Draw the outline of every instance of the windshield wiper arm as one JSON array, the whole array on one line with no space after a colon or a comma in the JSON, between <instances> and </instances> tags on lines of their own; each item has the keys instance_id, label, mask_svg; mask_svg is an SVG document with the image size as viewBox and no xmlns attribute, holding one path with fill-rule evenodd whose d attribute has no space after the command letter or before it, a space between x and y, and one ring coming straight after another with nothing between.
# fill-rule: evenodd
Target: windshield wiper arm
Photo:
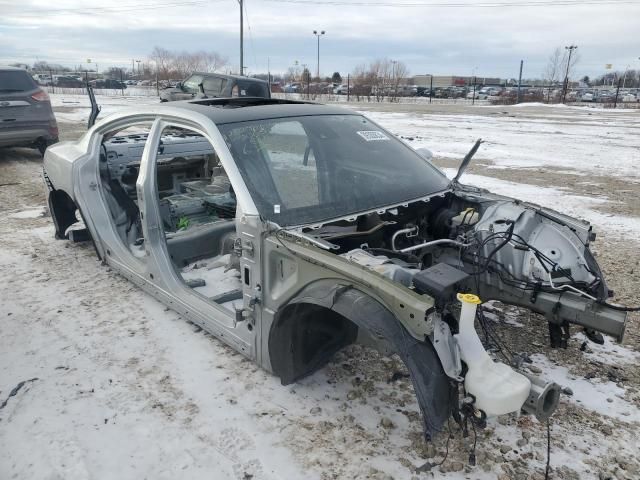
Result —
<instances>
[{"instance_id":1,"label":"windshield wiper arm","mask_svg":"<svg viewBox=\"0 0 640 480\"><path fill-rule=\"evenodd\" d=\"M471 160L479 148L479 146L483 143L482 139L478 139L469 152L465 156L460 166L456 175L451 182L453 184L457 183L459 179L467 168L471 161Z\"/></svg>"}]
</instances>

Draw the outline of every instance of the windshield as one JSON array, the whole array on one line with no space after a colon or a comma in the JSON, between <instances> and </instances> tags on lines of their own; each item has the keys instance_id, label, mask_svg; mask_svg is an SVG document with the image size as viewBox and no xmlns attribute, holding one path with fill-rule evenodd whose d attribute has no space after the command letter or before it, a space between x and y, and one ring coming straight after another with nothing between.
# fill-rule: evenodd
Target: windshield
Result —
<instances>
[{"instance_id":1,"label":"windshield","mask_svg":"<svg viewBox=\"0 0 640 480\"><path fill-rule=\"evenodd\" d=\"M5 92L16 92L29 91L37 88L33 80L26 72L18 71L0 71L0 91Z\"/></svg>"},{"instance_id":2,"label":"windshield","mask_svg":"<svg viewBox=\"0 0 640 480\"><path fill-rule=\"evenodd\" d=\"M362 115L317 115L252 121L218 125L262 216L283 226L309 224L403 202L425 196L445 189L449 183L446 177L409 147Z\"/></svg>"}]
</instances>

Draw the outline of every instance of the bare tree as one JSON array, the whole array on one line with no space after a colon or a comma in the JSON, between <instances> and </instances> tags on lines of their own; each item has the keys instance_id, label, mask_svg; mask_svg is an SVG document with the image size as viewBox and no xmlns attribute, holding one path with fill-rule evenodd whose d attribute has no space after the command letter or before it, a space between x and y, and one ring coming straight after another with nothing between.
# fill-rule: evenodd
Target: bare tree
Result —
<instances>
[{"instance_id":1,"label":"bare tree","mask_svg":"<svg viewBox=\"0 0 640 480\"><path fill-rule=\"evenodd\" d=\"M156 46L150 55L150 59L155 62L159 78L163 80L167 80L173 78L183 78L191 73L195 71L208 72L214 72L219 70L228 64L228 59L217 52L213 51L199 51L195 52L181 51L180 52L172 51Z\"/></svg>"},{"instance_id":2,"label":"bare tree","mask_svg":"<svg viewBox=\"0 0 640 480\"><path fill-rule=\"evenodd\" d=\"M391 73L391 80L393 87L393 99L398 98L398 89L401 84L406 81L409 72L408 68L404 62L400 61L393 61L393 67Z\"/></svg>"},{"instance_id":3,"label":"bare tree","mask_svg":"<svg viewBox=\"0 0 640 480\"><path fill-rule=\"evenodd\" d=\"M547 94L547 103L550 103L550 98L551 86L556 84L559 80L561 74L562 60L562 52L560 47L556 47L556 48L550 57L549 57L547 65L543 74L543 78L549 87Z\"/></svg>"},{"instance_id":4,"label":"bare tree","mask_svg":"<svg viewBox=\"0 0 640 480\"><path fill-rule=\"evenodd\" d=\"M156 63L156 67L158 74L159 78L165 80L169 79L172 66L173 54L168 50L161 47L155 46L150 56L150 58Z\"/></svg>"}]
</instances>

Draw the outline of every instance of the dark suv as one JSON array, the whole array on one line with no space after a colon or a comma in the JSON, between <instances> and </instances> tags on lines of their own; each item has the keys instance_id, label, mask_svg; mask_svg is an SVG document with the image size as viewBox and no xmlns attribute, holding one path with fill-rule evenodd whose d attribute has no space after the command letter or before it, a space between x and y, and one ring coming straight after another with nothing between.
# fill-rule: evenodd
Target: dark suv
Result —
<instances>
[{"instance_id":1,"label":"dark suv","mask_svg":"<svg viewBox=\"0 0 640 480\"><path fill-rule=\"evenodd\" d=\"M124 83L114 79L97 79L89 81L89 85L96 89L125 89L128 87Z\"/></svg>"},{"instance_id":2,"label":"dark suv","mask_svg":"<svg viewBox=\"0 0 640 480\"><path fill-rule=\"evenodd\" d=\"M193 73L192 75L172 88L166 88L160 92L160 98L161 102L165 102L181 100L189 100L194 98L235 97L250 97L271 98L268 82L262 80L240 76L209 73Z\"/></svg>"},{"instance_id":3,"label":"dark suv","mask_svg":"<svg viewBox=\"0 0 640 480\"><path fill-rule=\"evenodd\" d=\"M26 146L36 148L43 154L48 146L58 141L58 128L48 94L39 87L31 76L24 70L17 68L0 66L0 147L15 146Z\"/></svg>"}]
</instances>

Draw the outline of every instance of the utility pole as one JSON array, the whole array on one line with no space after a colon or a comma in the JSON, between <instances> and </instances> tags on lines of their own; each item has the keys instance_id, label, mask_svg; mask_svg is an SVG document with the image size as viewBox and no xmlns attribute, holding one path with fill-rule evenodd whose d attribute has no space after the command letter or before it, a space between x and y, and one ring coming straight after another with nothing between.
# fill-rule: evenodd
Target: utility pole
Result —
<instances>
[{"instance_id":1,"label":"utility pole","mask_svg":"<svg viewBox=\"0 0 640 480\"><path fill-rule=\"evenodd\" d=\"M430 74L430 86L429 101L430 105L432 103L433 87L433 76L434 75Z\"/></svg>"},{"instance_id":2,"label":"utility pole","mask_svg":"<svg viewBox=\"0 0 640 480\"><path fill-rule=\"evenodd\" d=\"M238 0L238 1L240 8L240 76L244 75L244 71L243 48L243 1L245 0Z\"/></svg>"},{"instance_id":3,"label":"utility pole","mask_svg":"<svg viewBox=\"0 0 640 480\"><path fill-rule=\"evenodd\" d=\"M391 60L392 66L392 80L394 87L394 93L393 98L394 100L397 96L398 81L396 79L396 71L395 67L397 62L396 60Z\"/></svg>"},{"instance_id":4,"label":"utility pole","mask_svg":"<svg viewBox=\"0 0 640 480\"><path fill-rule=\"evenodd\" d=\"M518 85L517 94L517 98L516 103L519 104L521 99L521 88L522 76L523 64L523 60L521 60L520 67Z\"/></svg>"},{"instance_id":5,"label":"utility pole","mask_svg":"<svg viewBox=\"0 0 640 480\"><path fill-rule=\"evenodd\" d=\"M350 100L350 74L348 74L347 77L347 102L351 101Z\"/></svg>"},{"instance_id":6,"label":"utility pole","mask_svg":"<svg viewBox=\"0 0 640 480\"><path fill-rule=\"evenodd\" d=\"M562 99L562 103L565 103L566 99L566 95L568 86L568 77L569 71L571 64L571 59L573 51L579 47L575 45L570 45L572 46L565 46L565 49L569 51L569 53L565 75L564 85Z\"/></svg>"},{"instance_id":7,"label":"utility pole","mask_svg":"<svg viewBox=\"0 0 640 480\"><path fill-rule=\"evenodd\" d=\"M313 33L317 38L317 74L318 82L320 79L320 59L319 61L320 55L320 37L325 34L325 31L323 30L320 31L314 30Z\"/></svg>"},{"instance_id":8,"label":"utility pole","mask_svg":"<svg viewBox=\"0 0 640 480\"><path fill-rule=\"evenodd\" d=\"M617 85L616 93L614 103L614 109L617 108L618 99L619 97L619 93L622 81L622 79L619 79Z\"/></svg>"},{"instance_id":9,"label":"utility pole","mask_svg":"<svg viewBox=\"0 0 640 480\"><path fill-rule=\"evenodd\" d=\"M476 89L476 76L474 76L473 79L473 90L472 105L475 105Z\"/></svg>"}]
</instances>

